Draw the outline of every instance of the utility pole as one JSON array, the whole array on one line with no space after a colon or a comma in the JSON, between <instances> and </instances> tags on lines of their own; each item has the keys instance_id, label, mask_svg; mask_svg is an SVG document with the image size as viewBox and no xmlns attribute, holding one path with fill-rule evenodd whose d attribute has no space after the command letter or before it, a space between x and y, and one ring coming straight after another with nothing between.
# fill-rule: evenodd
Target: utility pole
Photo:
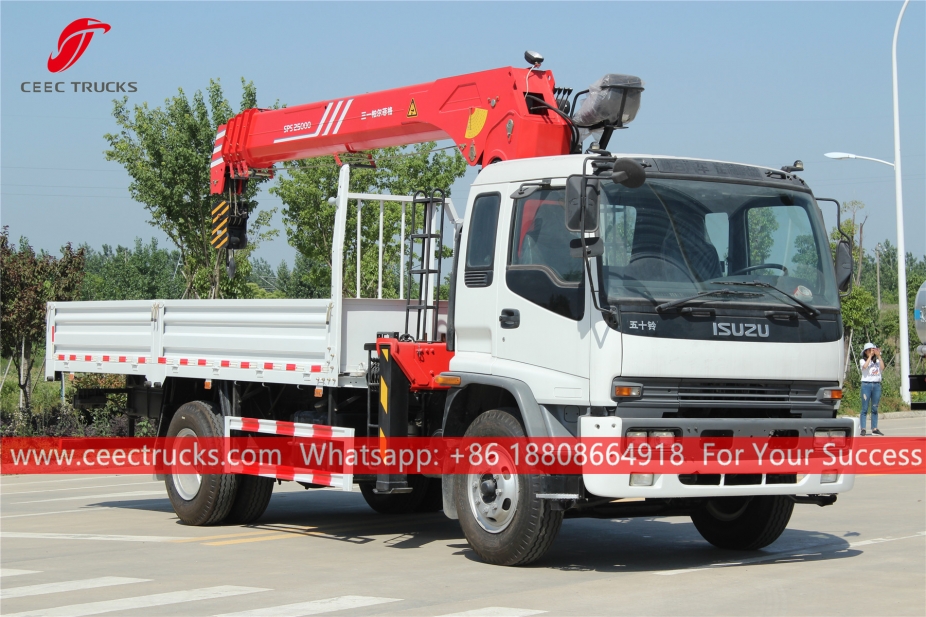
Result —
<instances>
[{"instance_id":1,"label":"utility pole","mask_svg":"<svg viewBox=\"0 0 926 617\"><path fill-rule=\"evenodd\" d=\"M877 303L879 314L880 316L881 308L881 296L880 273L880 252L881 246L879 242L875 248L876 257L877 289Z\"/></svg>"}]
</instances>

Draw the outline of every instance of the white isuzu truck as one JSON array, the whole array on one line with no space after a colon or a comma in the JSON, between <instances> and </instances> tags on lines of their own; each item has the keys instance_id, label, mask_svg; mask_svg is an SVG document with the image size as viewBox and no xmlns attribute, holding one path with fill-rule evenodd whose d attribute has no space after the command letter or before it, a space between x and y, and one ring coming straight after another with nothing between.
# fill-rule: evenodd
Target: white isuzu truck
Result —
<instances>
[{"instance_id":1,"label":"white isuzu truck","mask_svg":"<svg viewBox=\"0 0 926 617\"><path fill-rule=\"evenodd\" d=\"M247 204L235 201L243 182L269 169L268 162L441 136L453 138L468 161L484 165L471 189L462 218L439 191L410 197L350 193L348 164L341 167L333 239L331 297L307 300L171 300L55 303L48 306L47 379L75 372L124 374L131 415L156 419L162 436L220 436L242 430L277 433L328 425L348 436L529 437L631 437L636 438L854 435L854 421L837 417L844 357L839 294L852 273L847 245L838 245L835 267L820 208L810 188L789 169L669 156L605 152L610 132L633 118L642 88L637 78L609 75L578 106L534 57L531 69L502 69L351 99L265 112L252 109L220 128L213 163L217 208L226 207L224 251L243 247ZM518 566L540 558L553 541L565 515L605 517L689 515L704 538L718 547L749 550L769 545L784 531L795 503L829 505L854 483L849 474L633 474L521 475L478 471L441 477L417 475L290 476L308 486L358 484L370 507L385 513L438 510L459 521L470 545L487 562ZM345 297L344 266L349 203L408 209L408 229L382 243L402 242L404 283L400 299L360 298ZM171 502L182 521L195 525L253 521L265 511L275 481L272 476L176 474L164 478ZM446 218L454 237L449 300L436 300L442 265L434 250L444 239ZM581 129L601 134L594 148L582 154L576 144ZM289 129L270 116L286 111ZM290 141L294 123L304 132ZM389 110L374 118L366 108Z\"/></svg>"}]
</instances>

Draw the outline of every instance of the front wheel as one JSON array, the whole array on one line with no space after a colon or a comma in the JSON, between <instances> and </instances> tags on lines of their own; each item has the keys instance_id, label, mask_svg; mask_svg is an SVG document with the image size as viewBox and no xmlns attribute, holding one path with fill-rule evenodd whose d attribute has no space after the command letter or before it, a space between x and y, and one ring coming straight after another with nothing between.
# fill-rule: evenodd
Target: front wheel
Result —
<instances>
[{"instance_id":1,"label":"front wheel","mask_svg":"<svg viewBox=\"0 0 926 617\"><path fill-rule=\"evenodd\" d=\"M541 491L540 476L516 474L514 465L505 449L498 448L499 463L491 469L486 464L486 469L455 476L454 492L460 523L467 541L476 553L487 562L499 565L526 565L542 557L555 539L563 519L563 511L553 511L549 502L536 497ZM524 437L525 433L518 419L505 410L490 410L478 416L465 433L465 437Z\"/></svg>"},{"instance_id":2,"label":"front wheel","mask_svg":"<svg viewBox=\"0 0 926 617\"><path fill-rule=\"evenodd\" d=\"M792 514L794 503L788 496L773 496L731 497L711 498L691 514L692 521L703 538L718 548L738 550L758 550L776 541L786 528Z\"/></svg>"}]
</instances>

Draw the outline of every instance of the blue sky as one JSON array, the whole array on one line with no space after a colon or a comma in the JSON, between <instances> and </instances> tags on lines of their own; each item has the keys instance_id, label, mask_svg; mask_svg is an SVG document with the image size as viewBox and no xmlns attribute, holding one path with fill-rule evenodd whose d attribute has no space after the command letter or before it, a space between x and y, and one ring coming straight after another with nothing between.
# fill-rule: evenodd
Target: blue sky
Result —
<instances>
[{"instance_id":1,"label":"blue sky","mask_svg":"<svg viewBox=\"0 0 926 617\"><path fill-rule=\"evenodd\" d=\"M892 161L891 38L901 2L821 2L405 3L26 3L0 2L0 219L15 239L24 234L38 248L55 250L65 242L130 245L135 237L165 239L147 223L146 210L127 196L128 177L119 165L105 161L103 134L113 130L111 93L26 94L20 91L20 82L56 80L45 66L62 28L77 17L93 17L113 26L109 33L96 36L80 61L58 78L67 81L135 81L139 85L129 102L159 105L181 87L188 93L204 88L211 77L221 78L230 102L238 103L241 76L255 81L262 106L277 100L291 105L412 84L451 75L509 65L522 66L525 48L542 52L559 85L583 89L608 71L640 75L647 85L636 122L611 140L611 150L722 159L777 167L802 158L807 169L802 175L818 195L867 203L866 246L885 239L896 241L893 171L887 166L861 161L830 161L822 153L839 150ZM901 31L899 52L905 215L907 249L923 256L926 247L926 2L910 4ZM258 254L275 263L294 255L277 216L280 239L261 248ZM464 204L474 169L453 187L454 202ZM278 199L264 194L261 207L281 207Z\"/></svg>"}]
</instances>

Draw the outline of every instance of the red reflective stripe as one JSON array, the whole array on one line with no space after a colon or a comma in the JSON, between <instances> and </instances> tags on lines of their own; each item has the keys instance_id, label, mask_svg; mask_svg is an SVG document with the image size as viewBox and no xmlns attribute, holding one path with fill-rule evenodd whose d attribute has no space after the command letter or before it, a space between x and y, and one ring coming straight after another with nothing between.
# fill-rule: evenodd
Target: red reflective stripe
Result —
<instances>
[{"instance_id":1,"label":"red reflective stripe","mask_svg":"<svg viewBox=\"0 0 926 617\"><path fill-rule=\"evenodd\" d=\"M288 481L292 481L294 478L294 473L291 471L282 472L284 471L274 471L274 476L279 479Z\"/></svg>"},{"instance_id":2,"label":"red reflective stripe","mask_svg":"<svg viewBox=\"0 0 926 617\"><path fill-rule=\"evenodd\" d=\"M55 326L52 326L51 331L51 339L54 344L55 338Z\"/></svg>"},{"instance_id":3,"label":"red reflective stripe","mask_svg":"<svg viewBox=\"0 0 926 617\"><path fill-rule=\"evenodd\" d=\"M146 358L144 357L139 357L138 359L138 363L141 364L147 363L146 362Z\"/></svg>"},{"instance_id":4,"label":"red reflective stripe","mask_svg":"<svg viewBox=\"0 0 926 617\"><path fill-rule=\"evenodd\" d=\"M166 357L158 357L158 358L157 362L160 364L166 364L167 362L167 361Z\"/></svg>"},{"instance_id":5,"label":"red reflective stripe","mask_svg":"<svg viewBox=\"0 0 926 617\"><path fill-rule=\"evenodd\" d=\"M265 370L273 370L274 366L273 363L269 362L265 362L264 365L263 364Z\"/></svg>"},{"instance_id":6,"label":"red reflective stripe","mask_svg":"<svg viewBox=\"0 0 926 617\"><path fill-rule=\"evenodd\" d=\"M207 360L205 359L198 359L198 360L197 364L200 366L204 366L207 364Z\"/></svg>"},{"instance_id":7,"label":"red reflective stripe","mask_svg":"<svg viewBox=\"0 0 926 617\"><path fill-rule=\"evenodd\" d=\"M320 472L313 472L313 483L322 485L331 486L333 482L331 474Z\"/></svg>"},{"instance_id":8,"label":"red reflective stripe","mask_svg":"<svg viewBox=\"0 0 926 617\"><path fill-rule=\"evenodd\" d=\"M294 364L286 364L286 370L289 371L295 371L296 369L296 365Z\"/></svg>"},{"instance_id":9,"label":"red reflective stripe","mask_svg":"<svg viewBox=\"0 0 926 617\"><path fill-rule=\"evenodd\" d=\"M73 354L69 356L69 360L73 361L76 360L76 355L73 355Z\"/></svg>"},{"instance_id":10,"label":"red reflective stripe","mask_svg":"<svg viewBox=\"0 0 926 617\"><path fill-rule=\"evenodd\" d=\"M57 358L58 360L63 361L65 358L64 354L58 354Z\"/></svg>"},{"instance_id":11,"label":"red reflective stripe","mask_svg":"<svg viewBox=\"0 0 926 617\"><path fill-rule=\"evenodd\" d=\"M109 362L110 360L110 356L106 355L105 354L102 358L104 362Z\"/></svg>"},{"instance_id":12,"label":"red reflective stripe","mask_svg":"<svg viewBox=\"0 0 926 617\"><path fill-rule=\"evenodd\" d=\"M188 359L184 358L181 358L180 361L180 365L186 366L187 364L188 366Z\"/></svg>"},{"instance_id":13,"label":"red reflective stripe","mask_svg":"<svg viewBox=\"0 0 926 617\"><path fill-rule=\"evenodd\" d=\"M313 437L325 438L333 436L333 431L330 426L320 425L313 425Z\"/></svg>"},{"instance_id":14,"label":"red reflective stripe","mask_svg":"<svg viewBox=\"0 0 926 617\"><path fill-rule=\"evenodd\" d=\"M321 372L321 365L312 365L311 368L311 372Z\"/></svg>"},{"instance_id":15,"label":"red reflective stripe","mask_svg":"<svg viewBox=\"0 0 926 617\"><path fill-rule=\"evenodd\" d=\"M84 358L85 362L86 360L87 362L92 361L92 356L90 355L85 355Z\"/></svg>"},{"instance_id":16,"label":"red reflective stripe","mask_svg":"<svg viewBox=\"0 0 926 617\"><path fill-rule=\"evenodd\" d=\"M275 429L275 434L292 436L295 435L295 424L291 422L277 421Z\"/></svg>"},{"instance_id":17,"label":"red reflective stripe","mask_svg":"<svg viewBox=\"0 0 926 617\"><path fill-rule=\"evenodd\" d=\"M227 360L222 360L220 363L221 367L228 367L230 366L230 362Z\"/></svg>"},{"instance_id":18,"label":"red reflective stripe","mask_svg":"<svg viewBox=\"0 0 926 617\"><path fill-rule=\"evenodd\" d=\"M242 418L242 426L241 430L245 431L256 432L259 428L259 422L257 419L249 418Z\"/></svg>"},{"instance_id":19,"label":"red reflective stripe","mask_svg":"<svg viewBox=\"0 0 926 617\"><path fill-rule=\"evenodd\" d=\"M117 361L123 363L127 361L127 360L126 356L119 356Z\"/></svg>"},{"instance_id":20,"label":"red reflective stripe","mask_svg":"<svg viewBox=\"0 0 926 617\"><path fill-rule=\"evenodd\" d=\"M242 361L240 364L240 368L245 369L246 369L250 368L250 365L251 363L247 361Z\"/></svg>"}]
</instances>

